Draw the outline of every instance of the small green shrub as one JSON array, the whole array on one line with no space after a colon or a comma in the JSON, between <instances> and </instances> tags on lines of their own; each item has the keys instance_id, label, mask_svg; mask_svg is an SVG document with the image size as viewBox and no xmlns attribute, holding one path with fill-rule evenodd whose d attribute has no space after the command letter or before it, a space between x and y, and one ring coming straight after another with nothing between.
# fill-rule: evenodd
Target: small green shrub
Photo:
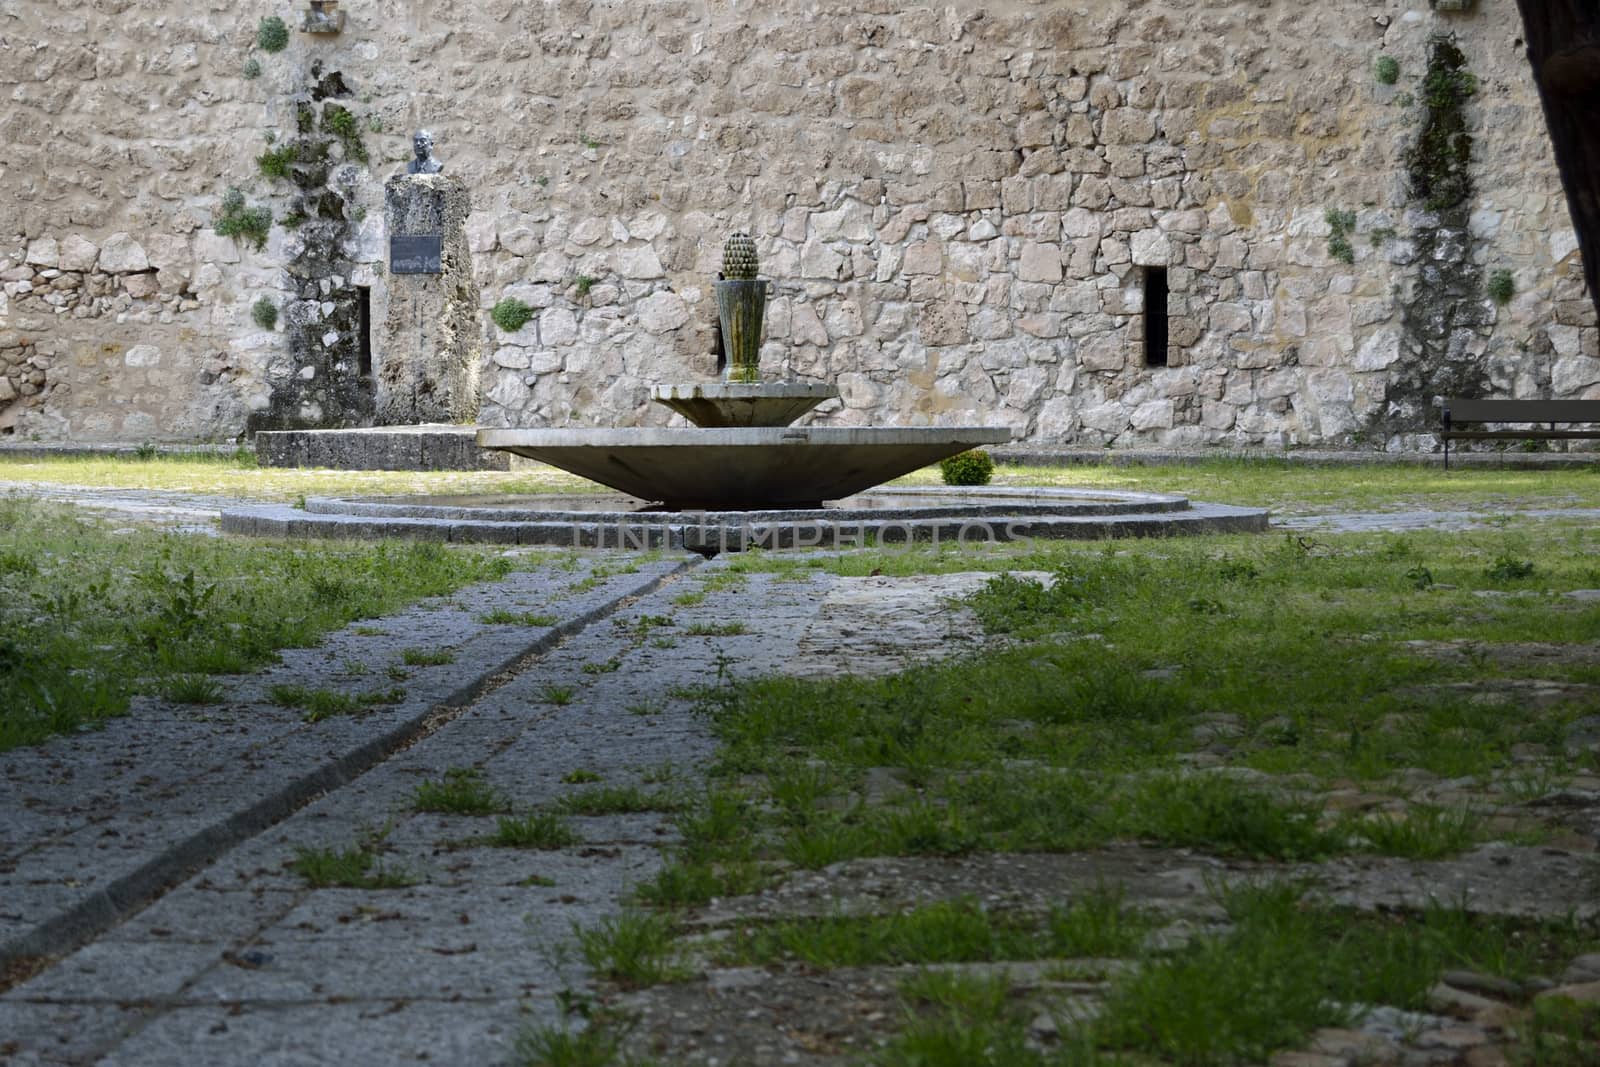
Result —
<instances>
[{"instance_id":1,"label":"small green shrub","mask_svg":"<svg viewBox=\"0 0 1600 1067\"><path fill-rule=\"evenodd\" d=\"M296 151L292 146L287 145L274 150L269 150L257 157L258 170L265 177L276 179L288 178L290 174L290 167L296 156Z\"/></svg>"},{"instance_id":2,"label":"small green shrub","mask_svg":"<svg viewBox=\"0 0 1600 1067\"><path fill-rule=\"evenodd\" d=\"M270 298L263 296L252 305L251 316L256 325L266 330L273 330L278 320L278 308Z\"/></svg>"},{"instance_id":3,"label":"small green shrub","mask_svg":"<svg viewBox=\"0 0 1600 1067\"><path fill-rule=\"evenodd\" d=\"M586 296L589 293L596 281L593 277L585 275L578 275L575 279L576 294L580 297Z\"/></svg>"},{"instance_id":4,"label":"small green shrub","mask_svg":"<svg viewBox=\"0 0 1600 1067\"><path fill-rule=\"evenodd\" d=\"M1532 561L1518 558L1509 554L1500 554L1485 570L1485 576L1493 581L1501 582L1522 580L1531 577L1535 573L1536 567Z\"/></svg>"},{"instance_id":5,"label":"small green shrub","mask_svg":"<svg viewBox=\"0 0 1600 1067\"><path fill-rule=\"evenodd\" d=\"M985 450L970 450L943 460L939 464L942 478L945 484L964 486L989 484L992 478L995 466L993 460Z\"/></svg>"},{"instance_id":6,"label":"small green shrub","mask_svg":"<svg viewBox=\"0 0 1600 1067\"><path fill-rule=\"evenodd\" d=\"M360 126L354 114L342 107L329 103L324 109L321 124L323 131L339 139L344 146L346 159L357 162L366 163L369 157L363 142Z\"/></svg>"},{"instance_id":7,"label":"small green shrub","mask_svg":"<svg viewBox=\"0 0 1600 1067\"><path fill-rule=\"evenodd\" d=\"M519 299L512 297L506 297L496 304L491 311L491 318L498 328L508 333L514 333L521 329L534 316L534 309Z\"/></svg>"},{"instance_id":8,"label":"small green shrub","mask_svg":"<svg viewBox=\"0 0 1600 1067\"><path fill-rule=\"evenodd\" d=\"M1498 305L1503 306L1507 304L1515 294L1515 284L1513 272L1509 269L1502 268L1491 271L1486 287L1487 295Z\"/></svg>"},{"instance_id":9,"label":"small green shrub","mask_svg":"<svg viewBox=\"0 0 1600 1067\"><path fill-rule=\"evenodd\" d=\"M1329 208L1325 213L1325 219L1332 230L1326 247L1331 257L1347 264L1353 264L1355 256L1349 237L1356 225L1356 216L1352 211Z\"/></svg>"},{"instance_id":10,"label":"small green shrub","mask_svg":"<svg viewBox=\"0 0 1600 1067\"><path fill-rule=\"evenodd\" d=\"M1397 60L1390 56L1384 55L1377 58L1374 65L1374 76L1379 83L1386 85L1392 85L1397 82L1400 72L1400 66Z\"/></svg>"},{"instance_id":11,"label":"small green shrub","mask_svg":"<svg viewBox=\"0 0 1600 1067\"><path fill-rule=\"evenodd\" d=\"M247 80L255 80L262 74L262 68L258 60L253 57L249 57L241 68L241 76Z\"/></svg>"},{"instance_id":12,"label":"small green shrub","mask_svg":"<svg viewBox=\"0 0 1600 1067\"><path fill-rule=\"evenodd\" d=\"M266 16L259 21L256 36L256 44L263 52L276 53L286 48L289 40L289 32L284 20L277 16Z\"/></svg>"},{"instance_id":13,"label":"small green shrub","mask_svg":"<svg viewBox=\"0 0 1600 1067\"><path fill-rule=\"evenodd\" d=\"M223 195L220 212L214 222L214 232L221 236L246 239L258 251L265 247L273 218L271 209L263 206L248 207L242 190L230 187Z\"/></svg>"}]
</instances>

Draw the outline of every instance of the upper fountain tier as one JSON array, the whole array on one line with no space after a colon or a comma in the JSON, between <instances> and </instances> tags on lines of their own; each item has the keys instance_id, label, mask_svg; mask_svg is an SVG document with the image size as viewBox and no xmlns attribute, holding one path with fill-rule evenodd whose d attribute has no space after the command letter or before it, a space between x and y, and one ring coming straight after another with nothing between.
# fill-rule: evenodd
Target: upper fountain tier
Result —
<instances>
[{"instance_id":1,"label":"upper fountain tier","mask_svg":"<svg viewBox=\"0 0 1600 1067\"><path fill-rule=\"evenodd\" d=\"M651 389L651 399L681 414L699 427L785 427L824 401L838 397L838 388L821 383L719 382L693 384L659 385Z\"/></svg>"}]
</instances>

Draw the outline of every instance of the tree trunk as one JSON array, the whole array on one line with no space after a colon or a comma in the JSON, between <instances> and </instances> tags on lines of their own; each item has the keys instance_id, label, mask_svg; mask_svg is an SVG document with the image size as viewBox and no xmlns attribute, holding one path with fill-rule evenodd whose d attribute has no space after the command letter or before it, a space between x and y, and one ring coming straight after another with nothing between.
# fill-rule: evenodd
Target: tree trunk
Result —
<instances>
[{"instance_id":1,"label":"tree trunk","mask_svg":"<svg viewBox=\"0 0 1600 1067\"><path fill-rule=\"evenodd\" d=\"M1582 257L1588 292L1600 313L1600 187L1600 5L1594 0L1517 0L1525 28L1527 51L1543 106Z\"/></svg>"}]
</instances>

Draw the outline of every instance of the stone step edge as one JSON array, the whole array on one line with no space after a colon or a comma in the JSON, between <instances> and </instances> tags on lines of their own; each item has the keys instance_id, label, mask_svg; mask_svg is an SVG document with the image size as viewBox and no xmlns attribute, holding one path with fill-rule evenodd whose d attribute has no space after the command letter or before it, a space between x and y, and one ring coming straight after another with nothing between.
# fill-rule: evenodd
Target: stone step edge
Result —
<instances>
[{"instance_id":1,"label":"stone step edge","mask_svg":"<svg viewBox=\"0 0 1600 1067\"><path fill-rule=\"evenodd\" d=\"M382 518L309 512L283 504L223 510L220 521L222 532L249 536L348 539L399 538L459 543L491 543L622 549L688 548L697 551L736 536L741 526L653 523L645 512L636 523L610 520L547 523L393 517ZM1267 510L1193 501L1186 511L1090 516L1066 516L1020 512L1015 517L849 520L829 525L835 536L830 539L780 539L773 547L836 547L847 541L858 545L867 534L888 530L911 531L918 540L953 540L1088 539L1190 533L1245 533L1266 531L1270 524ZM814 519L793 527L802 534L825 529ZM978 537L979 528L1007 531L1006 538ZM748 528L782 528L782 524L757 523ZM903 543L904 535L889 543Z\"/></svg>"},{"instance_id":2,"label":"stone step edge","mask_svg":"<svg viewBox=\"0 0 1600 1067\"><path fill-rule=\"evenodd\" d=\"M233 847L265 831L320 796L346 784L425 735L499 685L510 674L633 601L652 592L703 562L699 557L687 557L671 569L646 578L587 611L564 620L411 717L328 762L301 775L247 807L167 847L134 870L106 885L70 908L34 926L29 932L0 944L0 968L36 959L61 957L85 945L146 906Z\"/></svg>"}]
</instances>

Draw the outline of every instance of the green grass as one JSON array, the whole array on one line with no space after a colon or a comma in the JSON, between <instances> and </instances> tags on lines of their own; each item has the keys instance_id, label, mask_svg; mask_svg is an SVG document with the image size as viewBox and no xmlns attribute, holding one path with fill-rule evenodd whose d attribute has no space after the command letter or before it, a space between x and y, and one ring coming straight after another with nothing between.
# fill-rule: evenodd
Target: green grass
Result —
<instances>
[{"instance_id":1,"label":"green grass","mask_svg":"<svg viewBox=\"0 0 1600 1067\"><path fill-rule=\"evenodd\" d=\"M167 490L289 502L301 496L354 495L460 495L495 494L518 495L595 491L595 484L545 466L513 472L469 471L434 472L358 471L257 467L253 453L243 449L239 453L158 455L144 459L102 456L18 458L0 457L0 480L92 486Z\"/></svg>"},{"instance_id":2,"label":"green grass","mask_svg":"<svg viewBox=\"0 0 1600 1067\"><path fill-rule=\"evenodd\" d=\"M518 1035L513 1054L521 1067L612 1067L619 1062L620 1038L609 1031L593 1026L576 1031L546 1025L527 1029Z\"/></svg>"},{"instance_id":3,"label":"green grass","mask_svg":"<svg viewBox=\"0 0 1600 1067\"><path fill-rule=\"evenodd\" d=\"M939 902L896 915L792 920L742 930L722 949L725 962L766 964L796 962L818 968L913 963L948 963L1116 955L1135 952L1150 928L1150 921L1124 911L1119 894L1107 892L1051 912L1043 921L1035 921L987 911L973 899Z\"/></svg>"},{"instance_id":4,"label":"green grass","mask_svg":"<svg viewBox=\"0 0 1600 1067\"><path fill-rule=\"evenodd\" d=\"M502 816L498 821L495 832L487 838L487 843L496 847L548 850L558 849L581 843L582 838L558 816L548 813L535 813L519 818Z\"/></svg>"},{"instance_id":5,"label":"green grass","mask_svg":"<svg viewBox=\"0 0 1600 1067\"><path fill-rule=\"evenodd\" d=\"M1594 931L1568 924L1485 919L1456 908L1436 907L1414 916L1357 914L1307 905L1298 886L1278 883L1238 888L1223 897L1233 926L1227 933L1198 937L1171 955L1151 960L1115 985L1090 1032L1101 1047L1144 1051L1171 1061L1204 1065L1263 1060L1274 1050L1299 1046L1313 1028L1349 1024L1359 1004L1384 1004L1411 1010L1424 1008L1428 991L1446 968L1470 969L1515 978L1546 970L1594 937Z\"/></svg>"},{"instance_id":6,"label":"green grass","mask_svg":"<svg viewBox=\"0 0 1600 1067\"><path fill-rule=\"evenodd\" d=\"M454 650L441 649L407 648L402 650L401 655L402 662L408 666L433 666L450 664L456 660Z\"/></svg>"},{"instance_id":7,"label":"green grass","mask_svg":"<svg viewBox=\"0 0 1600 1067\"><path fill-rule=\"evenodd\" d=\"M567 814L593 816L653 812L671 812L682 806L678 799L663 791L646 791L635 786L600 786L581 790L562 798L558 805L559 809Z\"/></svg>"},{"instance_id":8,"label":"green grass","mask_svg":"<svg viewBox=\"0 0 1600 1067\"><path fill-rule=\"evenodd\" d=\"M413 805L416 811L468 815L485 815L505 811L509 804L485 779L481 769L453 768L446 771L443 780L422 782L416 787Z\"/></svg>"},{"instance_id":9,"label":"green grass","mask_svg":"<svg viewBox=\"0 0 1600 1067\"><path fill-rule=\"evenodd\" d=\"M532 627L547 627L555 625L559 620L557 615L528 612L513 612L506 609L496 609L478 616L478 621L487 625L518 625Z\"/></svg>"},{"instance_id":10,"label":"green grass","mask_svg":"<svg viewBox=\"0 0 1600 1067\"><path fill-rule=\"evenodd\" d=\"M341 850L325 849L299 849L289 867L303 878L313 888L336 887L370 889L401 888L415 884L415 880L400 868L385 867L374 854L370 844Z\"/></svg>"},{"instance_id":11,"label":"green grass","mask_svg":"<svg viewBox=\"0 0 1600 1067\"><path fill-rule=\"evenodd\" d=\"M566 784L586 784L601 781L601 774L585 768L578 768L563 774L561 781Z\"/></svg>"},{"instance_id":12,"label":"green grass","mask_svg":"<svg viewBox=\"0 0 1600 1067\"><path fill-rule=\"evenodd\" d=\"M421 544L245 541L136 530L115 533L114 526L62 508L20 498L0 499L0 750L38 742L51 735L86 729L125 711L131 693L151 686L149 679L247 672L274 661L282 648L314 646L327 633L357 620L387 614L420 598L445 594L467 583L504 576L514 562L495 553ZM183 682L192 695L205 687ZM130 466L157 467L160 460Z\"/></svg>"},{"instance_id":13,"label":"green grass","mask_svg":"<svg viewBox=\"0 0 1600 1067\"><path fill-rule=\"evenodd\" d=\"M571 704L576 694L576 689L570 686L556 685L545 685L541 692L541 700L546 703L558 706L563 706Z\"/></svg>"},{"instance_id":14,"label":"green grass","mask_svg":"<svg viewBox=\"0 0 1600 1067\"><path fill-rule=\"evenodd\" d=\"M620 915L604 920L595 927L574 929L580 952L587 965L598 975L628 988L637 988L681 979L688 976L688 970L680 961L675 939L675 928L667 917L635 911L626 911Z\"/></svg>"},{"instance_id":15,"label":"green grass","mask_svg":"<svg viewBox=\"0 0 1600 1067\"><path fill-rule=\"evenodd\" d=\"M355 714L369 710L374 706L401 703L404 699L405 691L398 687L354 693L348 693L322 688L314 688L296 684L274 684L268 690L269 701L279 706L304 708L304 721L315 723L336 716Z\"/></svg>"},{"instance_id":16,"label":"green grass","mask_svg":"<svg viewBox=\"0 0 1600 1067\"><path fill-rule=\"evenodd\" d=\"M683 633L688 636L701 636L718 637L743 635L746 631L746 626L741 622L736 621L725 623L694 623L684 628Z\"/></svg>"},{"instance_id":17,"label":"green grass","mask_svg":"<svg viewBox=\"0 0 1600 1067\"><path fill-rule=\"evenodd\" d=\"M217 679L203 675L181 674L172 677L162 682L159 691L163 698L174 703L204 705L221 703L225 695L225 688Z\"/></svg>"},{"instance_id":18,"label":"green grass","mask_svg":"<svg viewBox=\"0 0 1600 1067\"><path fill-rule=\"evenodd\" d=\"M903 1029L870 1060L877 1067L1044 1067L1045 1063L1064 1067L1072 1062L1063 1054L1049 1057L1026 1043L1025 1017L1021 1006L1012 1000L1008 981L1003 977L978 977L945 971L924 971L901 982L900 993L905 1013Z\"/></svg>"},{"instance_id":19,"label":"green grass","mask_svg":"<svg viewBox=\"0 0 1600 1067\"><path fill-rule=\"evenodd\" d=\"M1520 1030L1521 1044L1513 1054L1512 1061L1518 1067L1593 1067L1596 1061L1595 1049L1600 1048L1600 1005L1578 1003L1565 999L1546 999L1535 1003L1531 1020Z\"/></svg>"}]
</instances>

